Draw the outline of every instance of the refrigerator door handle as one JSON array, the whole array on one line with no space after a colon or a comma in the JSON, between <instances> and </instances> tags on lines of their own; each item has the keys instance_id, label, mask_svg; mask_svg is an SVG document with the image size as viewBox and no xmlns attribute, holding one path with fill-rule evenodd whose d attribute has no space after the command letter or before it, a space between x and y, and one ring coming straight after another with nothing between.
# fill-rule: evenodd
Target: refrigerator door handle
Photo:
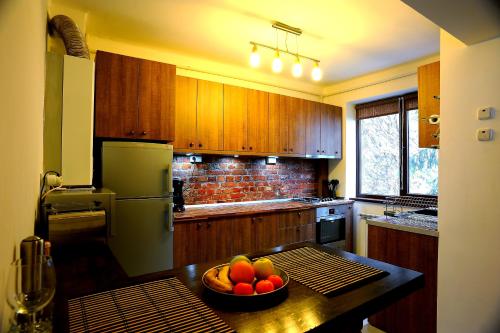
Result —
<instances>
[{"instance_id":1,"label":"refrigerator door handle","mask_svg":"<svg viewBox=\"0 0 500 333\"><path fill-rule=\"evenodd\" d=\"M173 203L169 203L168 206L167 218L167 229L169 232L173 232L174 231L173 218L174 220L173 211Z\"/></svg>"},{"instance_id":2,"label":"refrigerator door handle","mask_svg":"<svg viewBox=\"0 0 500 333\"><path fill-rule=\"evenodd\" d=\"M167 164L166 175L167 175L166 184L166 189L167 195L171 195L173 190L172 187L172 166L169 164Z\"/></svg>"}]
</instances>

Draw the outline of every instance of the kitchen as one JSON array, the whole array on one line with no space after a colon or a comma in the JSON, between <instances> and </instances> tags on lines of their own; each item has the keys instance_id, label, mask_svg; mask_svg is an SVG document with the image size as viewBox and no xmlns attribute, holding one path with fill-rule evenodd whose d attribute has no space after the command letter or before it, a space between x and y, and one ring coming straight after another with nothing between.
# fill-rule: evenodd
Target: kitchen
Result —
<instances>
[{"instance_id":1,"label":"kitchen","mask_svg":"<svg viewBox=\"0 0 500 333\"><path fill-rule=\"evenodd\" d=\"M2 232L6 239L2 248L2 290L6 290L8 265L19 256L20 240L34 234L34 216L46 214L37 208L43 172L57 169L63 176L63 185L92 185L111 189L116 195L114 210L122 223L114 223L101 213L92 220L109 235L124 235L120 228L129 224L129 239L109 238L110 253L106 244L86 252L77 246L78 236L61 257L56 254L57 242L52 242L56 269L68 268L57 279L57 289L78 288L78 282L70 278L102 270L100 278L88 282L88 291L75 297L111 289L119 271L133 277L135 268L141 274L141 255L155 251L151 236L132 222L146 213L130 205L128 210L119 210L134 198L123 191L155 188L155 193L139 193L136 199L151 198L147 213L167 222L166 229L171 258L153 260L174 269L224 260L238 254L253 253L283 245L293 247L296 242L317 240L319 208L330 207L328 213L342 235L325 241L357 255L331 249L356 261L367 256L405 268L405 263L378 256L370 244L370 231L384 223L383 232L403 231L392 223L376 221L385 211L400 210L403 205L377 202L356 187L377 170L372 164L371 173L363 173L363 165L370 163L365 153L357 157L357 126L377 117L357 118L357 109L364 107L389 115L411 115L412 93L418 91L418 103L424 102L420 68L439 61L438 94L428 94L429 101L440 106L440 124L425 127L431 142L439 127L439 226L437 234L405 232L411 239L400 244L415 244L411 237L427 237L433 245L415 246L400 251L423 250L434 262L436 305L435 314L437 331L496 331L495 311L499 293L495 283L500 270L494 259L499 247L493 238L500 214L494 198L498 196L498 140L482 138L499 127L493 110L498 109L498 25L487 0L470 9L481 14L483 30L459 24L460 9L427 8L416 1L386 1L378 13L392 9L422 33L406 43L421 41L414 50L389 50L397 41L381 38L366 46L378 51L387 48L386 62L375 64L367 57L341 64L341 56L322 56L310 28L323 3L299 20L291 14L302 7L291 5L283 14L267 19L258 18L270 8L262 4L221 4L210 7L194 1L176 8L164 29L177 39L162 41L158 26L129 17L135 6L106 4L100 8L92 1L54 1L31 7L27 2L1 5L1 35L8 49L1 61L8 84L1 83L5 109L17 110L7 114L2 147L8 163L2 163L2 173L8 176L2 189ZM60 36L48 33L45 21L59 14L69 16L82 31L95 71L86 71L83 57L72 63ZM146 166L120 151L135 146L130 142L139 142L138 147L168 143L174 149L168 159L152 152L148 160L159 164L172 164L171 173L145 174ZM62 125L52 122L47 110L52 100L47 93L61 88L65 97L72 84L86 92L61 101ZM293 53L321 59L322 81L314 82L308 76L318 63L302 57L303 79L298 79L289 74L294 58L285 54L289 45ZM235 24L237 18L247 23L241 35L231 45L210 55L208 50L224 46L224 24ZM115 261L108 267L102 261L71 270L70 255L78 252L87 259L92 253ZM279 45L284 63L282 74L271 73L274 52L259 44ZM299 38L270 26L277 19L305 30ZM316 302L325 307L348 303L353 291L324 300L318 296ZM156 199L180 209L171 219L154 207ZM259 70L248 66L248 56L254 45L262 57ZM149 3L140 14L162 23L160 11ZM90 108L94 110L68 125L67 111ZM189 27L175 22L175 15L184 20L194 15L200 24L188 35ZM331 5L349 21L362 16L351 15L342 1ZM336 33L335 39L353 42L362 31L352 29L351 33ZM217 315L241 332L240 320L217 311ZM312 329L322 320L289 324L300 330ZM36 34L17 19L24 15L38 24ZM400 189L397 177L380 183L367 179L382 187ZM7 327L12 312L4 300L3 326ZM296 281L291 282L287 302L295 302ZM372 324L388 319L373 318L380 306L365 315ZM165 92L158 88L154 79L172 83ZM404 211L438 206L432 203L421 207L412 202ZM53 189L60 183L53 173L46 175ZM422 317L417 313L407 313L411 326ZM121 72L119 64L135 66L139 70ZM329 198L339 195L343 199L322 202L312 197ZM365 14L369 4L365 3L354 9ZM57 75L65 76L61 87L54 83ZM383 100L385 111L377 110L376 100ZM55 190L46 196L49 201L61 194ZM399 140L389 153L399 155ZM72 171L77 170L83 178L72 178ZM414 183L402 185L409 194ZM467 250L461 245L470 243L474 251ZM402 168L412 176L411 165ZM469 221L477 221L472 233ZM113 195L100 193L107 200ZM140 156L146 149L135 150Z\"/></svg>"}]
</instances>

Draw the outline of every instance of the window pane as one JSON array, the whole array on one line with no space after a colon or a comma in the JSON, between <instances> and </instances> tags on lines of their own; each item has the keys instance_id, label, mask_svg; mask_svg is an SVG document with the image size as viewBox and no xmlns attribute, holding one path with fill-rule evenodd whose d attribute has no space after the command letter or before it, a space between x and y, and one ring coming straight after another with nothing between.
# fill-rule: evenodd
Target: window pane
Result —
<instances>
[{"instance_id":1,"label":"window pane","mask_svg":"<svg viewBox=\"0 0 500 333\"><path fill-rule=\"evenodd\" d=\"M418 127L419 123L418 118L418 110L411 110L407 112L408 122L409 142L408 146L409 152L409 159L408 163L409 173L409 193L415 194L434 195L438 195L438 150L429 148L418 148Z\"/></svg>"},{"instance_id":2,"label":"window pane","mask_svg":"<svg viewBox=\"0 0 500 333\"><path fill-rule=\"evenodd\" d=\"M360 190L361 194L383 195L399 195L400 191L399 132L399 114L384 116L360 120L359 126L360 134Z\"/></svg>"}]
</instances>

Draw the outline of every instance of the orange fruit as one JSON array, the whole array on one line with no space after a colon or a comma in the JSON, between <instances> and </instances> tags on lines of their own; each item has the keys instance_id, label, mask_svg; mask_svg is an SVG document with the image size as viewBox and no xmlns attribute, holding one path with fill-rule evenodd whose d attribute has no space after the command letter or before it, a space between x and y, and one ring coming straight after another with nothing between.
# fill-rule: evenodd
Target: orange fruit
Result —
<instances>
[{"instance_id":1,"label":"orange fruit","mask_svg":"<svg viewBox=\"0 0 500 333\"><path fill-rule=\"evenodd\" d=\"M271 275L266 279L268 280L273 284L275 289L277 289L283 286L283 281L281 277L277 275Z\"/></svg>"},{"instance_id":2,"label":"orange fruit","mask_svg":"<svg viewBox=\"0 0 500 333\"><path fill-rule=\"evenodd\" d=\"M254 291L252 285L248 283L246 283L240 282L235 285L233 289L234 294L239 295L252 295Z\"/></svg>"},{"instance_id":3,"label":"orange fruit","mask_svg":"<svg viewBox=\"0 0 500 333\"><path fill-rule=\"evenodd\" d=\"M272 282L268 280L262 280L258 282L257 283L255 288L257 293L260 294L270 292L274 290L274 286Z\"/></svg>"},{"instance_id":4,"label":"orange fruit","mask_svg":"<svg viewBox=\"0 0 500 333\"><path fill-rule=\"evenodd\" d=\"M255 272L253 266L249 263L245 261L239 261L235 263L231 266L230 273L230 278L233 282L237 283L239 282L252 283L254 280L255 276Z\"/></svg>"}]
</instances>

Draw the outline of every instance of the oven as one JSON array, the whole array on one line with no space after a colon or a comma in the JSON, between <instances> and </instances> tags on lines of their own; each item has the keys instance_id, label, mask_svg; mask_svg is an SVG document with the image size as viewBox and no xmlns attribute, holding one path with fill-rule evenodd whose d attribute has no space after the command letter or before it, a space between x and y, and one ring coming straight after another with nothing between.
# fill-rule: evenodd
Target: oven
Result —
<instances>
[{"instance_id":1,"label":"oven","mask_svg":"<svg viewBox=\"0 0 500 333\"><path fill-rule=\"evenodd\" d=\"M346 220L345 215L340 212L336 212L336 208L334 207L318 207L316 213L316 243L323 244L328 246L345 250Z\"/></svg>"}]
</instances>

